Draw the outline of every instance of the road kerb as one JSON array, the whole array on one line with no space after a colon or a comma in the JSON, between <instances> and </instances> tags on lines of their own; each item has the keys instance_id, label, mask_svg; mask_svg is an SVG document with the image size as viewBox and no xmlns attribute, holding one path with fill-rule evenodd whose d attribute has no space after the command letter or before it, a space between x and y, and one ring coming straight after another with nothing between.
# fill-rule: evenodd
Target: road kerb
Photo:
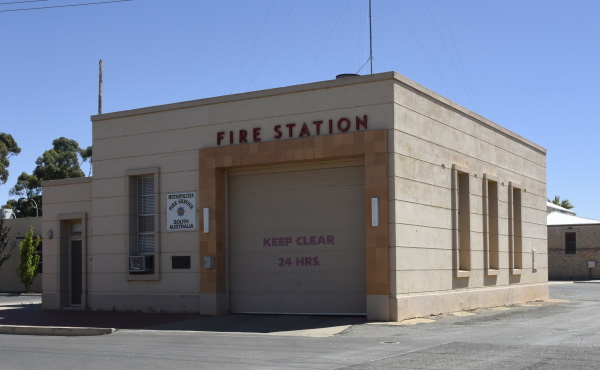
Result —
<instances>
[{"instance_id":1,"label":"road kerb","mask_svg":"<svg viewBox=\"0 0 600 370\"><path fill-rule=\"evenodd\" d=\"M111 334L115 332L116 328L104 328L82 327L64 327L42 326L27 326L5 325L0 325L0 334L36 335L59 336L93 336Z\"/></svg>"}]
</instances>

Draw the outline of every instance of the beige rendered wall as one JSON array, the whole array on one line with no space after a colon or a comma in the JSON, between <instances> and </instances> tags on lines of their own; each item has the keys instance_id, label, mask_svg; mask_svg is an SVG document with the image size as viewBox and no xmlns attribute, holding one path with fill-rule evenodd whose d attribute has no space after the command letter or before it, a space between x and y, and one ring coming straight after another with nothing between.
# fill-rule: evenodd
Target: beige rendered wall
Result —
<instances>
[{"instance_id":1,"label":"beige rendered wall","mask_svg":"<svg viewBox=\"0 0 600 370\"><path fill-rule=\"evenodd\" d=\"M317 120L338 119L342 117L368 116L368 130L392 128L392 73L355 80L339 80L167 105L92 117L93 122L94 174L91 227L91 253L94 259L91 280L90 304L92 309L191 311L214 313L215 300L222 301L223 297L212 294L202 294L200 287L200 231L164 232L165 196L170 192L197 191L197 199L201 199L199 179L199 148L217 147L217 132L244 129L261 128L261 142L282 141L288 138L287 131L281 140L274 139L272 130L275 125L311 123ZM127 259L129 247L128 171L146 168L159 168L159 186L160 272L152 278L134 277L128 272ZM191 270L171 270L172 255L191 255ZM202 215L196 214L198 224ZM197 202L197 210L203 206Z\"/></svg>"},{"instance_id":2,"label":"beige rendered wall","mask_svg":"<svg viewBox=\"0 0 600 370\"><path fill-rule=\"evenodd\" d=\"M51 183L44 186L44 194L57 198L55 210L45 216L44 229L57 226L60 214L78 212L87 214L87 259L88 283L87 308L95 309L220 313L227 293L201 290L203 285L213 286L217 280L203 282L210 274L202 274L199 231L168 232L164 230L166 193L197 191L196 209L202 209L201 198L216 198L216 194L202 194L199 161L200 149L229 146L228 141L217 146L217 132L224 131L226 139L230 131L261 129L261 146L292 139L299 145L315 137L284 136L278 141L273 135L273 126L368 115L368 130L387 131L388 140L389 232L389 292L368 297L368 311L381 313L372 317L398 319L461 309L519 302L547 297L547 268L545 174L545 150L526 140L397 74L386 73L180 103L93 116L94 183ZM129 275L127 260L129 253L129 173L151 172L158 168L159 272L148 276ZM471 191L471 268L467 277L457 278L453 269L452 164L468 168ZM483 173L495 176L499 182L500 214L500 268L497 275L484 275L482 181ZM508 265L508 182L518 183L523 190L523 267L520 275L510 275ZM44 280L45 307L56 306L57 286L51 277ZM192 265L190 270L171 270L172 255L190 255ZM257 149L258 145L233 143L232 152ZM267 146L264 154L249 152L259 164L269 160ZM82 192L81 201L69 201L69 191ZM530 255L537 248L536 271L532 270ZM223 169L232 166L232 157L223 158ZM201 222L201 214L196 214L197 224ZM288 149L286 156L296 153Z\"/></svg>"},{"instance_id":3,"label":"beige rendered wall","mask_svg":"<svg viewBox=\"0 0 600 370\"><path fill-rule=\"evenodd\" d=\"M66 233L61 231L61 221L81 220L86 227L83 231L84 264L83 268L84 290L84 299L88 289L94 289L90 286L88 278L93 272L94 262L89 253L91 228L88 222L91 212L92 177L47 181L42 182L44 198L43 232L46 236L51 229L53 235L53 239L45 238L44 243L44 264L42 306L46 309L59 309L66 305L63 299L61 302L61 294L65 294L67 287L64 282L64 277L61 285L61 273L66 274L64 252L61 259L61 243L66 243Z\"/></svg>"},{"instance_id":4,"label":"beige rendered wall","mask_svg":"<svg viewBox=\"0 0 600 370\"><path fill-rule=\"evenodd\" d=\"M0 268L0 293L26 292L26 289L20 281L16 271L20 263L20 245L25 235L32 226L34 230L34 236L39 236L43 238L42 229L42 218L16 218L14 219L4 219L5 226L10 227L9 236L9 248L12 247L12 255L8 260L4 262ZM42 274L37 274L30 292L42 292ZM44 248L45 241L42 243Z\"/></svg>"},{"instance_id":5,"label":"beige rendered wall","mask_svg":"<svg viewBox=\"0 0 600 370\"><path fill-rule=\"evenodd\" d=\"M551 278L600 278L600 224L592 224L590 225L552 226L548 226L548 254L549 276ZM576 232L576 254L565 254L565 232ZM595 261L595 267L591 269L588 266L588 261Z\"/></svg>"},{"instance_id":6,"label":"beige rendered wall","mask_svg":"<svg viewBox=\"0 0 600 370\"><path fill-rule=\"evenodd\" d=\"M393 169L394 177L390 186L390 210L392 311L397 313L398 319L478 307L499 305L547 297L546 190L546 158L544 149L426 89L399 75L395 88L395 123L394 134L390 136L390 165ZM469 173L470 201L470 271L457 278L453 240L452 165L462 166ZM499 214L499 269L495 275L485 274L483 183L484 174L495 176L498 182ZM523 265L520 275L512 275L509 266L509 182L518 183L522 189L523 251ZM535 271L532 267L532 252L537 249Z\"/></svg>"}]
</instances>

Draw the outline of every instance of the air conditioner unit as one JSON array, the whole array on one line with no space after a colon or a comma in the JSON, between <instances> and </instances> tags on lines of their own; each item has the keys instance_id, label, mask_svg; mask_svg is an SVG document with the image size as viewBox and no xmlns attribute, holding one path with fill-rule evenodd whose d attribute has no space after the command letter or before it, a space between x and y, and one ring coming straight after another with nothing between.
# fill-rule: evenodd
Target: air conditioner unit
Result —
<instances>
[{"instance_id":1,"label":"air conditioner unit","mask_svg":"<svg viewBox=\"0 0 600 370\"><path fill-rule=\"evenodd\" d=\"M155 256L149 255L144 256L129 256L129 272L149 272L153 271L153 257Z\"/></svg>"}]
</instances>

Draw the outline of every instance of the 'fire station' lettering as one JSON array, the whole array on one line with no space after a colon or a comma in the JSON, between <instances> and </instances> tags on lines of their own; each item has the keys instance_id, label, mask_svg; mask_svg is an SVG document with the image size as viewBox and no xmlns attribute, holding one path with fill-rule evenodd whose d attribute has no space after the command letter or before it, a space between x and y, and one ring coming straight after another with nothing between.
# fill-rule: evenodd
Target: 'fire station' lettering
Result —
<instances>
[{"instance_id":1,"label":"'fire station' lettering","mask_svg":"<svg viewBox=\"0 0 600 370\"><path fill-rule=\"evenodd\" d=\"M304 122L301 124L294 123L278 124L273 127L272 131L273 135L272 138L278 140L278 139L299 138L329 134L349 132L353 127L354 131L368 130L368 115L363 115L362 118L356 115L353 123L351 118L343 117L336 120L330 119L326 121L320 120L315 120L311 122ZM239 144L262 141L261 135L262 127L255 127L251 129L242 129L235 131L221 131L217 132L217 145L228 144Z\"/></svg>"}]
</instances>

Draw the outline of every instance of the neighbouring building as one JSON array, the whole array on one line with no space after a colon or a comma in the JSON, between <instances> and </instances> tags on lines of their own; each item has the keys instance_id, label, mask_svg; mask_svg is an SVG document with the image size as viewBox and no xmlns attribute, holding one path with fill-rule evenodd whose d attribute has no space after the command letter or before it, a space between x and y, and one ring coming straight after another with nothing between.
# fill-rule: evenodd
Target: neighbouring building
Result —
<instances>
[{"instance_id":1,"label":"neighbouring building","mask_svg":"<svg viewBox=\"0 0 600 370\"><path fill-rule=\"evenodd\" d=\"M600 221L576 216L574 212L548 202L548 214L547 218L548 230L548 259L549 277L556 279L600 279Z\"/></svg>"},{"instance_id":2,"label":"neighbouring building","mask_svg":"<svg viewBox=\"0 0 600 370\"><path fill-rule=\"evenodd\" d=\"M51 231L55 237L45 241L43 307L48 309L75 308L94 310L189 312L212 315L234 313L359 314L374 320L394 320L465 309L502 305L547 298L546 149L393 72L389 72L191 101L93 116L94 177L44 182L44 233Z\"/></svg>"},{"instance_id":3,"label":"neighbouring building","mask_svg":"<svg viewBox=\"0 0 600 370\"><path fill-rule=\"evenodd\" d=\"M10 227L9 236L8 247L12 249L12 256L0 266L0 292L5 293L17 293L26 292L26 289L20 281L16 270L19 266L20 262L20 244L24 239L26 233L33 227L34 231L34 237L41 237L42 223L42 218L9 218L3 220L5 226ZM39 272L34 281L33 285L29 292L42 292L43 256L39 265ZM43 241L38 247L38 252L42 255L43 247ZM0 217L4 217L4 212L0 212ZM12 214L7 211L6 216Z\"/></svg>"}]
</instances>

